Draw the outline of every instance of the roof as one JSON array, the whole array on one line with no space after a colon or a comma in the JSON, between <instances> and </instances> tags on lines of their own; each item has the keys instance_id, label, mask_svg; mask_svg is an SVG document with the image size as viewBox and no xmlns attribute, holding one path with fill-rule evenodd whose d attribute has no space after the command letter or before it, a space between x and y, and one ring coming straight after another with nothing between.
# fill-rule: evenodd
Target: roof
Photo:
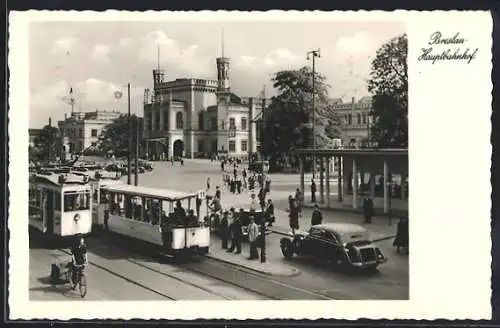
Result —
<instances>
[{"instance_id":1,"label":"roof","mask_svg":"<svg viewBox=\"0 0 500 328\"><path fill-rule=\"evenodd\" d=\"M294 153L308 155L306 154L326 155L338 156L347 155L364 155L368 156L389 155L404 156L408 156L408 148L394 148L384 149L380 148L366 149L318 149L314 150L310 148L308 149L298 149L294 150Z\"/></svg>"},{"instance_id":2,"label":"roof","mask_svg":"<svg viewBox=\"0 0 500 328\"><path fill-rule=\"evenodd\" d=\"M323 223L325 224L315 225L314 224L314 228L318 228L336 232L341 234L346 233L366 233L367 231L364 227L356 224L346 223Z\"/></svg>"},{"instance_id":3,"label":"roof","mask_svg":"<svg viewBox=\"0 0 500 328\"><path fill-rule=\"evenodd\" d=\"M154 198L161 198L165 200L170 201L182 200L188 198L192 198L197 196L197 193L189 193L171 190L145 187L128 185L129 184L118 184L114 185L109 185L102 188L112 192L130 194L147 197Z\"/></svg>"},{"instance_id":4,"label":"roof","mask_svg":"<svg viewBox=\"0 0 500 328\"><path fill-rule=\"evenodd\" d=\"M73 184L83 185L87 184L83 176L79 175L71 174L63 174L52 173L48 174L33 174L34 182L39 183L46 183L61 187L63 185L69 185ZM59 183L59 178L62 174L66 178L63 184Z\"/></svg>"}]
</instances>

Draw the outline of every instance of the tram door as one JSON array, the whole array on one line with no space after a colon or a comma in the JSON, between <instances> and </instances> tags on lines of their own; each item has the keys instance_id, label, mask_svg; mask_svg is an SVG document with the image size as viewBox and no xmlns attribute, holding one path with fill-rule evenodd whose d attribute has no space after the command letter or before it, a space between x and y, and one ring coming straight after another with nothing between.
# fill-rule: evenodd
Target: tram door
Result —
<instances>
[{"instance_id":1,"label":"tram door","mask_svg":"<svg viewBox=\"0 0 500 328\"><path fill-rule=\"evenodd\" d=\"M47 233L52 234L53 234L54 230L54 192L49 190L47 193L46 204L46 221Z\"/></svg>"}]
</instances>

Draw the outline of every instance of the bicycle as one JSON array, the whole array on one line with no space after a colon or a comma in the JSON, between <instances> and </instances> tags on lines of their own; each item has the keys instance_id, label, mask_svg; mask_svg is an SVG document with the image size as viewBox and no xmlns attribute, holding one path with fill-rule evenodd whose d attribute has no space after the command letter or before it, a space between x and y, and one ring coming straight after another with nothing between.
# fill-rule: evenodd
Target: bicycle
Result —
<instances>
[{"instance_id":1,"label":"bicycle","mask_svg":"<svg viewBox=\"0 0 500 328\"><path fill-rule=\"evenodd\" d=\"M85 264L81 264L83 265L75 265L73 266L73 270L77 270L76 273L76 281L73 282L73 284L72 288L75 289L78 285L81 298L85 298L87 291L87 284L86 277L83 270L85 266Z\"/></svg>"}]
</instances>

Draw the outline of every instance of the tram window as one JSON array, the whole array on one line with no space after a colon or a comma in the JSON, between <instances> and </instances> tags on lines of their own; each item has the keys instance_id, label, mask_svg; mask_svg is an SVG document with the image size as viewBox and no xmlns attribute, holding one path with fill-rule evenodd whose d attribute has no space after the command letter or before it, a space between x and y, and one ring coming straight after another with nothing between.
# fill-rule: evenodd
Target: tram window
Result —
<instances>
[{"instance_id":1,"label":"tram window","mask_svg":"<svg viewBox=\"0 0 500 328\"><path fill-rule=\"evenodd\" d=\"M65 192L64 195L64 211L66 212L80 210L85 210L89 209L90 205L90 192L82 192L78 193L72 192Z\"/></svg>"},{"instance_id":2,"label":"tram window","mask_svg":"<svg viewBox=\"0 0 500 328\"><path fill-rule=\"evenodd\" d=\"M106 204L108 203L108 199L107 194L105 191L101 191L100 193L99 202L101 204Z\"/></svg>"},{"instance_id":3,"label":"tram window","mask_svg":"<svg viewBox=\"0 0 500 328\"><path fill-rule=\"evenodd\" d=\"M132 197L127 195L125 195L125 217L131 219L132 217Z\"/></svg>"},{"instance_id":4,"label":"tram window","mask_svg":"<svg viewBox=\"0 0 500 328\"><path fill-rule=\"evenodd\" d=\"M133 211L133 219L140 221L142 220L142 199L139 197L133 197L132 203Z\"/></svg>"},{"instance_id":5,"label":"tram window","mask_svg":"<svg viewBox=\"0 0 500 328\"><path fill-rule=\"evenodd\" d=\"M61 209L61 194L59 192L55 192L54 194L55 200L54 210L56 211L60 211Z\"/></svg>"}]
</instances>

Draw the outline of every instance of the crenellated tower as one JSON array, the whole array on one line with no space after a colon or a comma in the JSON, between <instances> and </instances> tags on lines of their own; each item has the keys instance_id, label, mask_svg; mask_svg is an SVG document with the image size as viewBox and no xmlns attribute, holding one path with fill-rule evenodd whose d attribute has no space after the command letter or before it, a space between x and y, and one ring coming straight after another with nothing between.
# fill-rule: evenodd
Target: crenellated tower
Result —
<instances>
[{"instance_id":1,"label":"crenellated tower","mask_svg":"<svg viewBox=\"0 0 500 328\"><path fill-rule=\"evenodd\" d=\"M230 58L225 57L224 52L224 31L222 31L221 46L222 50L221 53L221 57L217 58L216 59L218 78L218 91L224 93L230 93L230 80L229 76L230 70Z\"/></svg>"}]
</instances>

